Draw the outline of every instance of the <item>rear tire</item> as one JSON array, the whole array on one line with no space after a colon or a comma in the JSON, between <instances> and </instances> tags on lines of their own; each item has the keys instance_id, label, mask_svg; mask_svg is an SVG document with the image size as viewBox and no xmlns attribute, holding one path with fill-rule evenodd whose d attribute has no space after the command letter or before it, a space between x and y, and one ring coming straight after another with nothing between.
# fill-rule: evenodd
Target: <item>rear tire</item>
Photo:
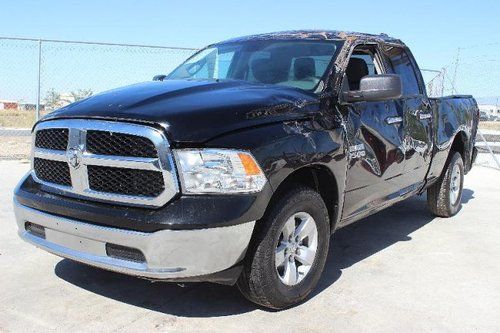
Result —
<instances>
[{"instance_id":1,"label":"rear tire","mask_svg":"<svg viewBox=\"0 0 500 333\"><path fill-rule=\"evenodd\" d=\"M244 269L237 283L238 288L245 297L253 302L266 307L276 309L282 309L298 303L305 300L318 283L325 264L329 248L330 226L327 208L320 195L309 187L299 186L279 195L262 219L257 222L256 229L246 257Z\"/></svg>"},{"instance_id":2,"label":"rear tire","mask_svg":"<svg viewBox=\"0 0 500 333\"><path fill-rule=\"evenodd\" d=\"M450 160L438 181L428 188L427 193L427 200L429 209L434 215L442 217L450 217L456 214L459 210L461 206L461 200L463 187L464 173L464 164L461 156L458 152L454 152Z\"/></svg>"}]
</instances>

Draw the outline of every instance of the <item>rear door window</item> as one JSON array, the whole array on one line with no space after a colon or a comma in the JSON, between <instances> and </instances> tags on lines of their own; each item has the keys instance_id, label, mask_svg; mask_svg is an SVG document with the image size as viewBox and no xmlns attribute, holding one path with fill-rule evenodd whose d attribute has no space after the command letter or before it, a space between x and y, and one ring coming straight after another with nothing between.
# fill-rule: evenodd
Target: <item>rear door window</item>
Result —
<instances>
[{"instance_id":1,"label":"rear door window","mask_svg":"<svg viewBox=\"0 0 500 333\"><path fill-rule=\"evenodd\" d=\"M406 51L402 48L396 47L391 47L385 51L387 57L389 61L390 69L392 73L400 75L401 80L402 84L403 96L409 96L422 94L420 88L416 74L415 69L409 56Z\"/></svg>"}]
</instances>

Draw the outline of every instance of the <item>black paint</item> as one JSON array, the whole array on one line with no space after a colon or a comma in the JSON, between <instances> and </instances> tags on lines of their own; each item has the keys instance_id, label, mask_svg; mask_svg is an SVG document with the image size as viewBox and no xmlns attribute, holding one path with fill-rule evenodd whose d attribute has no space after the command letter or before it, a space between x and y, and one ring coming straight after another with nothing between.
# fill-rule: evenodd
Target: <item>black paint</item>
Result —
<instances>
[{"instance_id":1,"label":"black paint","mask_svg":"<svg viewBox=\"0 0 500 333\"><path fill-rule=\"evenodd\" d=\"M289 176L303 168L324 168L332 176L337 187L331 189L337 196L335 226L343 226L382 209L411 195L420 193L439 176L444 167L452 146L463 154L466 170L470 169L479 115L476 101L471 96L454 96L436 99L427 97L424 84L413 56L401 41L382 35L321 31L299 31L250 36L223 42L228 43L259 39L302 39L315 40L338 39L343 41L343 46L331 65L322 90L315 93L276 85L252 84L244 81L168 80L142 83L106 92L72 104L52 113L42 120L70 118L88 118L145 123L163 129L174 147L209 147L246 149L254 154L270 182L260 194L229 196L187 196L182 194L160 209L132 208L63 197L45 192L29 178L16 191L16 197L22 204L42 210L94 223L150 232L161 229L182 229L211 227L241 223L262 217L274 193ZM380 50L383 55L393 47L403 48L414 65L420 90L418 94L387 101L346 103L340 98L344 73L352 50L359 45L369 45ZM387 124L387 117L402 117L402 124ZM418 117L422 112L431 114L430 119L423 120ZM383 57L384 66L389 62Z\"/></svg>"}]
</instances>

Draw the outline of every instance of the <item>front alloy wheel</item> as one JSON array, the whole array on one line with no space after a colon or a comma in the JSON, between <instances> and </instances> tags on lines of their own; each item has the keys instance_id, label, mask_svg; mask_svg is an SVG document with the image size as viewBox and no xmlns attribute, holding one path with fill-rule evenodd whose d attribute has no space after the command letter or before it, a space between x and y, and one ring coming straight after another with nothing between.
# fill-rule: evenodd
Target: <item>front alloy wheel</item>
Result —
<instances>
[{"instance_id":1,"label":"front alloy wheel","mask_svg":"<svg viewBox=\"0 0 500 333\"><path fill-rule=\"evenodd\" d=\"M281 232L279 241L275 251L275 261L277 274L282 282L287 285L292 286L301 282L308 274L314 261L318 245L318 231L313 217L305 212L298 212L290 217L285 224Z\"/></svg>"}]
</instances>

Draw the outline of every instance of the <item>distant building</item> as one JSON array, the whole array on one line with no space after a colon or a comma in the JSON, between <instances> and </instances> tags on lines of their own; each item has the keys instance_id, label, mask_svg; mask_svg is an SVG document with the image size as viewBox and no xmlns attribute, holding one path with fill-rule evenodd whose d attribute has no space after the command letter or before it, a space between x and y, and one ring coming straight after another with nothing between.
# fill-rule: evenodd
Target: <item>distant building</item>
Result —
<instances>
[{"instance_id":1,"label":"distant building","mask_svg":"<svg viewBox=\"0 0 500 333\"><path fill-rule=\"evenodd\" d=\"M482 114L485 114L492 120L500 119L500 105L484 104L480 105L478 105L479 109Z\"/></svg>"},{"instance_id":2,"label":"distant building","mask_svg":"<svg viewBox=\"0 0 500 333\"><path fill-rule=\"evenodd\" d=\"M20 103L19 106L19 110L26 111L35 111L36 109L36 104L34 103ZM39 106L39 110L42 111L45 109L45 105L44 104L40 104Z\"/></svg>"},{"instance_id":3,"label":"distant building","mask_svg":"<svg viewBox=\"0 0 500 333\"><path fill-rule=\"evenodd\" d=\"M16 101L8 100L0 100L0 110L4 109L5 110L14 110L18 109L19 105L20 104Z\"/></svg>"}]
</instances>

